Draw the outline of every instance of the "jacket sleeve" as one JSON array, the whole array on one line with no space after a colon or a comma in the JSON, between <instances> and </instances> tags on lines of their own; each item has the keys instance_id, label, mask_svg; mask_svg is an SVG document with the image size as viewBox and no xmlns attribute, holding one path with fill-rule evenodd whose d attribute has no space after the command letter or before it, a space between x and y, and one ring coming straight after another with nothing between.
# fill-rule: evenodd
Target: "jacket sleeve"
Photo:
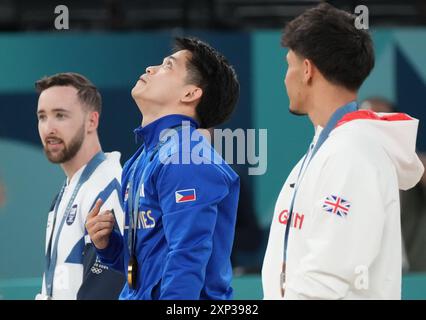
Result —
<instances>
[{"instance_id":1,"label":"jacket sleeve","mask_svg":"<svg viewBox=\"0 0 426 320\"><path fill-rule=\"evenodd\" d=\"M348 150L331 155L323 167L318 180L316 194L312 200L313 223L308 230L306 242L307 246L305 255L300 262L301 268L295 271L295 276L288 280L285 291L285 299L340 299L346 296L350 288L362 290L364 285L368 285L368 269L373 263L379 252L384 225L386 205L383 194L387 187L379 169L367 156L361 156ZM345 200L349 207L347 214L339 215L328 207L323 208L328 196L335 196L337 201Z\"/></svg>"},{"instance_id":2,"label":"jacket sleeve","mask_svg":"<svg viewBox=\"0 0 426 320\"><path fill-rule=\"evenodd\" d=\"M49 227L49 220L51 220L54 214L55 205L60 193L57 193L54 198L50 206L48 216L48 220L47 224ZM45 283L45 274L43 271L42 283L41 290L41 294L36 295L36 300L41 299L47 298L46 288ZM53 230L51 230L52 227L51 225L51 228L46 228L46 242L45 247L47 247L47 241L48 243L50 237ZM45 256L47 253L47 248L45 248Z\"/></svg>"},{"instance_id":3,"label":"jacket sleeve","mask_svg":"<svg viewBox=\"0 0 426 320\"><path fill-rule=\"evenodd\" d=\"M93 208L97 199L101 198L104 202L100 210L101 212L105 210L113 210L116 223L110 237L110 239L108 247L102 250L96 248L97 254L101 262L107 266L112 268L124 274L123 249L123 237L122 235L124 227L124 217L123 206L121 200L121 188L119 182L114 180L96 197L95 197L89 211Z\"/></svg>"},{"instance_id":4,"label":"jacket sleeve","mask_svg":"<svg viewBox=\"0 0 426 320\"><path fill-rule=\"evenodd\" d=\"M109 245L104 249L96 249L97 254L101 262L106 265L123 274L125 274L123 250L123 237L120 232L114 229L110 237Z\"/></svg>"},{"instance_id":5,"label":"jacket sleeve","mask_svg":"<svg viewBox=\"0 0 426 320\"><path fill-rule=\"evenodd\" d=\"M124 286L125 278L123 274L109 267L101 262L97 257L96 250L92 243L88 243L85 247L83 254L83 279L82 284L77 294L77 300L117 300L121 291Z\"/></svg>"},{"instance_id":6,"label":"jacket sleeve","mask_svg":"<svg viewBox=\"0 0 426 320\"><path fill-rule=\"evenodd\" d=\"M166 239L168 246L168 252L166 258L162 277L160 299L185 299L192 300L199 299L201 290L204 285L206 274L206 267L211 256L214 231L218 212L218 203L228 194L229 184L226 177L219 167L213 164L202 164L198 165L190 164L169 164L163 166L157 181L157 190L159 190L159 201L163 214L162 220ZM180 197L183 190L188 190L193 200L183 201Z\"/></svg>"}]
</instances>

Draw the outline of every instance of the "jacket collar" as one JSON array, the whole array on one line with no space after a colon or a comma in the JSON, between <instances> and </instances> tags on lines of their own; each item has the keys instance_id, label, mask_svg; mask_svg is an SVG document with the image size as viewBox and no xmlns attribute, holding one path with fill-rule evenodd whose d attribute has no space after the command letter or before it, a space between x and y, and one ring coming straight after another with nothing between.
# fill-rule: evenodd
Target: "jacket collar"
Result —
<instances>
[{"instance_id":1,"label":"jacket collar","mask_svg":"<svg viewBox=\"0 0 426 320\"><path fill-rule=\"evenodd\" d=\"M134 130L136 141L142 141L147 151L155 147L159 141L161 137L160 136L163 130L175 127L182 126L184 121L188 121L192 127L198 128L198 123L192 118L184 115L176 114L172 114L160 118L154 121L143 127L141 126Z\"/></svg>"}]
</instances>

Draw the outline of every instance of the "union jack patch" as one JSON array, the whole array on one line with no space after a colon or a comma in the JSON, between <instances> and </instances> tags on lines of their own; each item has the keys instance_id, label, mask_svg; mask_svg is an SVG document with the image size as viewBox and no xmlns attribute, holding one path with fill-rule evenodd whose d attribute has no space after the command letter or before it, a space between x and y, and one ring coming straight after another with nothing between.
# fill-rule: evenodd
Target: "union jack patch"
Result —
<instances>
[{"instance_id":1,"label":"union jack patch","mask_svg":"<svg viewBox=\"0 0 426 320\"><path fill-rule=\"evenodd\" d=\"M322 206L323 210L329 213L338 215L338 216L342 217L346 217L349 212L351 205L351 203L345 199L342 198L334 195L330 195L325 198L323 203Z\"/></svg>"}]
</instances>

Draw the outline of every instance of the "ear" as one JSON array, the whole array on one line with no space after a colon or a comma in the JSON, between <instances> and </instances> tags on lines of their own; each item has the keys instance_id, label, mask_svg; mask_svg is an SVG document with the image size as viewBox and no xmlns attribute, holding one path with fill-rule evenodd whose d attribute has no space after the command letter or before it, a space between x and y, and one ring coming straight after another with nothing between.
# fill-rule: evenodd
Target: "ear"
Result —
<instances>
[{"instance_id":1,"label":"ear","mask_svg":"<svg viewBox=\"0 0 426 320\"><path fill-rule=\"evenodd\" d=\"M184 95L181 99L181 102L186 103L190 103L194 102L198 100L202 97L203 92L202 89L196 86L192 85L191 85L189 86L188 86L184 93Z\"/></svg>"},{"instance_id":2,"label":"ear","mask_svg":"<svg viewBox=\"0 0 426 320\"><path fill-rule=\"evenodd\" d=\"M303 62L303 83L305 84L309 84L311 81L314 73L314 69L315 67L312 61L308 59L304 59Z\"/></svg>"},{"instance_id":3,"label":"ear","mask_svg":"<svg viewBox=\"0 0 426 320\"><path fill-rule=\"evenodd\" d=\"M89 111L88 114L87 123L88 121L88 126L87 130L89 134L90 133L96 131L98 127L99 123L99 113L96 111Z\"/></svg>"}]
</instances>

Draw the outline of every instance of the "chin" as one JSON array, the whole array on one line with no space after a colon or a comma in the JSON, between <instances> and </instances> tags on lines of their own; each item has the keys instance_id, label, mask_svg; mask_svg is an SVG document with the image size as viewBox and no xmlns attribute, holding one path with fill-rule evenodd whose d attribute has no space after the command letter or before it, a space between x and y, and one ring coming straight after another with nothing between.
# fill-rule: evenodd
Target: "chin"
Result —
<instances>
[{"instance_id":1,"label":"chin","mask_svg":"<svg viewBox=\"0 0 426 320\"><path fill-rule=\"evenodd\" d=\"M44 150L45 154L48 159L51 163L58 164L59 164L63 163L64 155L62 152L52 152L46 149Z\"/></svg>"},{"instance_id":2,"label":"chin","mask_svg":"<svg viewBox=\"0 0 426 320\"><path fill-rule=\"evenodd\" d=\"M291 103L289 107L289 112L294 115L303 116L301 115L306 115L306 112L302 112L304 111L298 109L298 108L293 106Z\"/></svg>"},{"instance_id":3,"label":"chin","mask_svg":"<svg viewBox=\"0 0 426 320\"><path fill-rule=\"evenodd\" d=\"M137 96L137 91L138 91L136 87L136 86L132 88L131 92L131 96L135 99Z\"/></svg>"}]
</instances>

